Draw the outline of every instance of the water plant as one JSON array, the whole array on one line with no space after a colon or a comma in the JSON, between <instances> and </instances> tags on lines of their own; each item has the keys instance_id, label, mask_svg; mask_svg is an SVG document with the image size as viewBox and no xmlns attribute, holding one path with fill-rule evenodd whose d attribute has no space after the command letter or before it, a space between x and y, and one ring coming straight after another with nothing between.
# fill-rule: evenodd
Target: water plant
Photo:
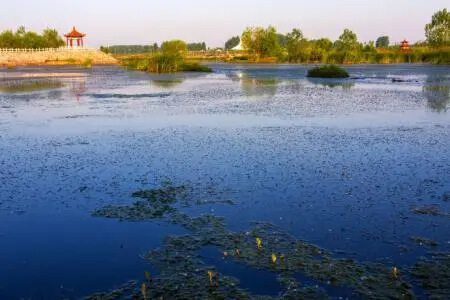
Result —
<instances>
[{"instance_id":1,"label":"water plant","mask_svg":"<svg viewBox=\"0 0 450 300\"><path fill-rule=\"evenodd\" d=\"M447 295L450 289L449 270L449 254L435 254L432 260L421 259L410 272L406 271L401 273L397 267L390 267L380 263L360 262L350 258L337 258L330 252L305 241L299 240L269 223L256 223L250 228L242 232L235 232L228 230L223 218L208 214L192 217L180 211L173 206L178 202L174 199L187 189L182 186L173 186L167 185L158 189L140 190L132 195L153 202L161 202L163 198L172 209L167 215L170 222L184 227L190 233L179 236L166 236L161 247L150 251L142 257L159 270L159 274L145 283L145 294L141 291L135 292L150 299L160 298L173 299L183 298L198 299L318 299L328 298L325 290L301 285L295 274L301 274L319 283L329 283L333 285L348 288L351 296L373 299L410 299L414 297L411 284L407 281L411 275L415 277L426 291L432 296ZM268 270L276 273L283 287L279 297L257 296L239 287L239 282L235 277L225 275L215 268L204 263L200 253L203 247L216 247L218 255L223 254L222 259L234 261L252 268ZM131 221L137 218L128 216Z\"/></svg>"},{"instance_id":2,"label":"water plant","mask_svg":"<svg viewBox=\"0 0 450 300\"><path fill-rule=\"evenodd\" d=\"M262 246L262 242L261 238L257 237L256 240L256 244L258 249L261 250Z\"/></svg>"},{"instance_id":3,"label":"water plant","mask_svg":"<svg viewBox=\"0 0 450 300\"><path fill-rule=\"evenodd\" d=\"M318 78L347 78L349 77L349 73L347 71L340 67L335 65L327 65L323 66L319 66L312 69L308 70L307 77Z\"/></svg>"}]
</instances>

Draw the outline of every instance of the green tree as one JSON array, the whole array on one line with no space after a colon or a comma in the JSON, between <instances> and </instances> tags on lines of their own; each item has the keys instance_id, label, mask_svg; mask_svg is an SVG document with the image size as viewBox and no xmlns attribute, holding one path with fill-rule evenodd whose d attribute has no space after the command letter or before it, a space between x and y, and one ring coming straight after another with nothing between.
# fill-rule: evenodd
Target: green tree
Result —
<instances>
[{"instance_id":1,"label":"green tree","mask_svg":"<svg viewBox=\"0 0 450 300\"><path fill-rule=\"evenodd\" d=\"M64 41L55 29L52 29L48 28L43 31L43 38L45 46L49 48L56 48L61 47L65 45L65 43Z\"/></svg>"},{"instance_id":2,"label":"green tree","mask_svg":"<svg viewBox=\"0 0 450 300\"><path fill-rule=\"evenodd\" d=\"M15 34L10 30L6 30L8 31L3 31L0 35L0 48L15 48Z\"/></svg>"},{"instance_id":3,"label":"green tree","mask_svg":"<svg viewBox=\"0 0 450 300\"><path fill-rule=\"evenodd\" d=\"M432 17L431 23L427 24L425 27L425 34L427 38L428 43L433 46L441 46L450 44L450 12L447 11L447 9L443 9L443 10L436 12Z\"/></svg>"},{"instance_id":4,"label":"green tree","mask_svg":"<svg viewBox=\"0 0 450 300\"><path fill-rule=\"evenodd\" d=\"M25 30L25 27L21 26L14 32L10 30L3 31L0 35L0 47L5 48L54 48L62 46L65 44L63 40L59 35L57 31L53 29L47 29L43 31L42 36L34 32Z\"/></svg>"},{"instance_id":5,"label":"green tree","mask_svg":"<svg viewBox=\"0 0 450 300\"><path fill-rule=\"evenodd\" d=\"M336 47L338 50L345 51L350 51L355 50L357 49L359 45L358 41L357 36L355 33L348 29L345 29L344 31L336 42Z\"/></svg>"},{"instance_id":6,"label":"green tree","mask_svg":"<svg viewBox=\"0 0 450 300\"><path fill-rule=\"evenodd\" d=\"M311 44L305 39L301 30L296 28L294 28L291 32L286 35L286 49L288 53L288 60L291 62L304 62L308 61L312 50Z\"/></svg>"},{"instance_id":7,"label":"green tree","mask_svg":"<svg viewBox=\"0 0 450 300\"><path fill-rule=\"evenodd\" d=\"M175 40L166 41L162 43L161 47L161 51L165 54L174 55L185 56L185 55L187 51L187 45L184 41L175 39Z\"/></svg>"},{"instance_id":8,"label":"green tree","mask_svg":"<svg viewBox=\"0 0 450 300\"><path fill-rule=\"evenodd\" d=\"M189 43L187 46L188 50L191 51L197 51L206 50L206 43L204 42L200 43Z\"/></svg>"},{"instance_id":9,"label":"green tree","mask_svg":"<svg viewBox=\"0 0 450 300\"><path fill-rule=\"evenodd\" d=\"M388 48L390 43L389 37L387 36L381 36L377 38L376 43L376 48Z\"/></svg>"},{"instance_id":10,"label":"green tree","mask_svg":"<svg viewBox=\"0 0 450 300\"><path fill-rule=\"evenodd\" d=\"M309 60L312 61L317 62L321 62L325 63L329 53L333 46L333 45L332 41L326 38L322 38L320 39L311 41L312 45L312 49L311 51Z\"/></svg>"},{"instance_id":11,"label":"green tree","mask_svg":"<svg viewBox=\"0 0 450 300\"><path fill-rule=\"evenodd\" d=\"M225 48L226 50L230 50L235 47L239 45L240 41L240 37L239 36L235 36L229 39L225 42Z\"/></svg>"},{"instance_id":12,"label":"green tree","mask_svg":"<svg viewBox=\"0 0 450 300\"><path fill-rule=\"evenodd\" d=\"M279 38L276 30L273 26L269 26L266 30L262 27L249 27L243 32L242 37L242 43L244 48L250 52L257 55L262 57L271 56L276 56L280 54L281 48L279 42Z\"/></svg>"}]
</instances>

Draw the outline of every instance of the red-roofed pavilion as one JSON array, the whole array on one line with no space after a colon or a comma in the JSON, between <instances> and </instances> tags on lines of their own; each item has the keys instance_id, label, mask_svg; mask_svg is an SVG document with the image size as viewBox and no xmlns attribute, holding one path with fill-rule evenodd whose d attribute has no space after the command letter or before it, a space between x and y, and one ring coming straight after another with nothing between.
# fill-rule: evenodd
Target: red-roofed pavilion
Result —
<instances>
[{"instance_id":1,"label":"red-roofed pavilion","mask_svg":"<svg viewBox=\"0 0 450 300\"><path fill-rule=\"evenodd\" d=\"M405 51L410 50L410 46L409 43L406 39L402 41L400 47L401 50Z\"/></svg>"},{"instance_id":2,"label":"red-roofed pavilion","mask_svg":"<svg viewBox=\"0 0 450 300\"><path fill-rule=\"evenodd\" d=\"M77 31L75 27L76 26L74 26L71 32L67 34L63 35L66 37L66 42L68 47L73 47L75 46L79 47L83 47L84 45L83 39L86 35Z\"/></svg>"}]
</instances>

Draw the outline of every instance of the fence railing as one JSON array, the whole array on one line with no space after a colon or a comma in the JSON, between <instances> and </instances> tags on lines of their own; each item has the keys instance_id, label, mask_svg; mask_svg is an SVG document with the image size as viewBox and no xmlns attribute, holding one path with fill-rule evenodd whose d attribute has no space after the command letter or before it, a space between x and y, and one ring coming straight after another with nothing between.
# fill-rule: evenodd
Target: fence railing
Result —
<instances>
[{"instance_id":1,"label":"fence railing","mask_svg":"<svg viewBox=\"0 0 450 300\"><path fill-rule=\"evenodd\" d=\"M91 51L95 51L99 50L94 48L76 47L62 47L60 48L0 48L0 53L22 53L43 52L76 52Z\"/></svg>"}]
</instances>

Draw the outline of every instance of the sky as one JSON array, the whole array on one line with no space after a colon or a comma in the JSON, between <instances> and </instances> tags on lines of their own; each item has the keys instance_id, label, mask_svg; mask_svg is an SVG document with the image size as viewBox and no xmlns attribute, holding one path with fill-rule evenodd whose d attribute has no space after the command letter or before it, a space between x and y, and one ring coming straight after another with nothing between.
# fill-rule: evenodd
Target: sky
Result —
<instances>
[{"instance_id":1,"label":"sky","mask_svg":"<svg viewBox=\"0 0 450 300\"><path fill-rule=\"evenodd\" d=\"M15 29L21 25L32 31L41 31L47 27L56 29L62 34L67 33L75 25L79 31L87 34L86 41L87 46L96 47L103 45L130 44L148 44L176 38L191 42L206 42L209 47L221 47L230 36L240 35L247 26L275 26L280 33L287 33L293 28L300 28L307 38L327 37L335 41L345 28L352 29L363 43L383 35L389 35L392 44L405 39L413 42L424 39L424 25L429 22L434 12L449 6L449 0L228 0L222 1L208 0L1 0L0 15L0 30Z\"/></svg>"}]
</instances>

